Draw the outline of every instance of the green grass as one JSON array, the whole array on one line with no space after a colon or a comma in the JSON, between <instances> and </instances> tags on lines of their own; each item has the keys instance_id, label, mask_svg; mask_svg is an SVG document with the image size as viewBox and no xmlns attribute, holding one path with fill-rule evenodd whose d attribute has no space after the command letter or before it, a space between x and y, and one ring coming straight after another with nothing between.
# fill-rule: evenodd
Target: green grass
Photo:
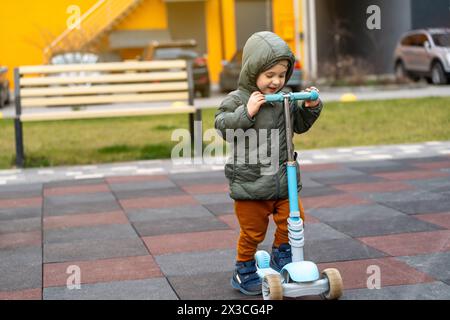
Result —
<instances>
[{"instance_id":1,"label":"green grass","mask_svg":"<svg viewBox=\"0 0 450 320\"><path fill-rule=\"evenodd\" d=\"M188 129L187 115L164 115L151 117L122 118L24 123L24 139L27 167L42 167L62 165L88 164L166 158L170 158L172 147L178 143L171 140L172 130L179 128ZM294 141L298 149L306 149L423 142L428 141L450 140L450 98L427 98L378 101L366 101L347 103L326 103L321 116L310 131L302 135L297 135ZM0 169L13 168L15 161L14 125L11 120L1 120L0 125ZM203 110L204 130L213 128L215 108Z\"/></svg>"}]
</instances>

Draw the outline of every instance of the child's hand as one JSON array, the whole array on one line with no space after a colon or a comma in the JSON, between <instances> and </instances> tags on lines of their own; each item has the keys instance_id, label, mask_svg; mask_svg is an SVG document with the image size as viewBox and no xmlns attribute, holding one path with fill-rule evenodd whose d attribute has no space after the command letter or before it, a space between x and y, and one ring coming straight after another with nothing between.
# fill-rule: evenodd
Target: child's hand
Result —
<instances>
[{"instance_id":1,"label":"child's hand","mask_svg":"<svg viewBox=\"0 0 450 320\"><path fill-rule=\"evenodd\" d=\"M315 106L319 105L320 99L315 100L305 101L305 107L310 107L308 108L317 107ZM310 92L311 90L315 90L316 91L319 93L319 90L317 88L313 87L308 87L310 88L305 89L305 91Z\"/></svg>"},{"instance_id":2,"label":"child's hand","mask_svg":"<svg viewBox=\"0 0 450 320\"><path fill-rule=\"evenodd\" d=\"M248 101L247 106L248 112L249 114L252 118L258 113L260 108L263 103L265 103L265 99L264 95L260 92L256 91L251 94L251 95Z\"/></svg>"}]
</instances>

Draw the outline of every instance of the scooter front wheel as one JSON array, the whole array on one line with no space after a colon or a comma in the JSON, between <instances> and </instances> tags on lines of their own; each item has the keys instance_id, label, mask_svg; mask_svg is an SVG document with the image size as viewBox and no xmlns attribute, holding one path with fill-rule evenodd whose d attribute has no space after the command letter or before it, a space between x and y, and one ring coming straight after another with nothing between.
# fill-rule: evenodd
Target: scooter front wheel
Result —
<instances>
[{"instance_id":1,"label":"scooter front wheel","mask_svg":"<svg viewBox=\"0 0 450 320\"><path fill-rule=\"evenodd\" d=\"M329 284L329 288L328 292L327 292L322 295L324 299L329 300L333 300L338 299L342 296L343 292L343 282L340 274L338 270L334 268L330 268L323 270L323 274L328 280Z\"/></svg>"},{"instance_id":2,"label":"scooter front wheel","mask_svg":"<svg viewBox=\"0 0 450 320\"><path fill-rule=\"evenodd\" d=\"M262 282L262 289L263 299L266 300L282 300L283 298L283 289L281 281L281 278L279 274L269 274L265 276Z\"/></svg>"}]
</instances>

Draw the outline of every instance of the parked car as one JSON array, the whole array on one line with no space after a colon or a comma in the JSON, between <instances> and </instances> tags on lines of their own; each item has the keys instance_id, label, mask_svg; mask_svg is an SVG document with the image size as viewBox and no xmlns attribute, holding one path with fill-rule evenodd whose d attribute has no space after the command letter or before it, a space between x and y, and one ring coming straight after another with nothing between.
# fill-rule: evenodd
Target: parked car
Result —
<instances>
[{"instance_id":1,"label":"parked car","mask_svg":"<svg viewBox=\"0 0 450 320\"><path fill-rule=\"evenodd\" d=\"M402 36L395 50L394 58L395 74L398 79L409 78L416 81L423 77L429 82L437 85L444 84L450 81L450 29L421 29L408 32Z\"/></svg>"},{"instance_id":2,"label":"parked car","mask_svg":"<svg viewBox=\"0 0 450 320\"><path fill-rule=\"evenodd\" d=\"M156 41L152 42L144 51L142 60L171 60L182 59L192 61L193 65L194 91L200 93L202 97L210 97L210 81L208 67L206 58L194 50L197 45L196 40L181 40L179 41L158 42Z\"/></svg>"},{"instance_id":3,"label":"parked car","mask_svg":"<svg viewBox=\"0 0 450 320\"><path fill-rule=\"evenodd\" d=\"M239 76L242 66L242 56L243 52L240 48L229 61L225 61L223 65L223 69L219 77L219 84L221 92L229 92L237 89L238 84ZM300 61L296 60L293 73L287 84L284 86L289 90L295 92L300 91L302 87L302 70L301 66Z\"/></svg>"},{"instance_id":4,"label":"parked car","mask_svg":"<svg viewBox=\"0 0 450 320\"><path fill-rule=\"evenodd\" d=\"M10 89L9 82L6 76L8 69L5 67L1 67L0 65L0 108L2 108L8 104L9 104L10 100Z\"/></svg>"}]
</instances>

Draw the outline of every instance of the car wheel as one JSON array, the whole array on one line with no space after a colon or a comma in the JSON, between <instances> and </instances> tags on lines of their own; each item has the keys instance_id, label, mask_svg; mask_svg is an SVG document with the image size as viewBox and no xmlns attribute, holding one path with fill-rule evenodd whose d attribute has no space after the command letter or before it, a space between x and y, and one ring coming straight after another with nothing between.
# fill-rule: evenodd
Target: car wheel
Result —
<instances>
[{"instance_id":1,"label":"car wheel","mask_svg":"<svg viewBox=\"0 0 450 320\"><path fill-rule=\"evenodd\" d=\"M432 67L431 71L431 75L432 83L436 85L441 85L446 84L447 80L442 66L440 62L435 62Z\"/></svg>"},{"instance_id":2,"label":"car wheel","mask_svg":"<svg viewBox=\"0 0 450 320\"><path fill-rule=\"evenodd\" d=\"M400 61L396 63L395 68L395 76L397 80L398 81L404 81L408 79L407 74L402 61Z\"/></svg>"},{"instance_id":3,"label":"car wheel","mask_svg":"<svg viewBox=\"0 0 450 320\"><path fill-rule=\"evenodd\" d=\"M200 94L201 92L201 95L203 98L210 97L210 88L208 87L201 89Z\"/></svg>"}]
</instances>

